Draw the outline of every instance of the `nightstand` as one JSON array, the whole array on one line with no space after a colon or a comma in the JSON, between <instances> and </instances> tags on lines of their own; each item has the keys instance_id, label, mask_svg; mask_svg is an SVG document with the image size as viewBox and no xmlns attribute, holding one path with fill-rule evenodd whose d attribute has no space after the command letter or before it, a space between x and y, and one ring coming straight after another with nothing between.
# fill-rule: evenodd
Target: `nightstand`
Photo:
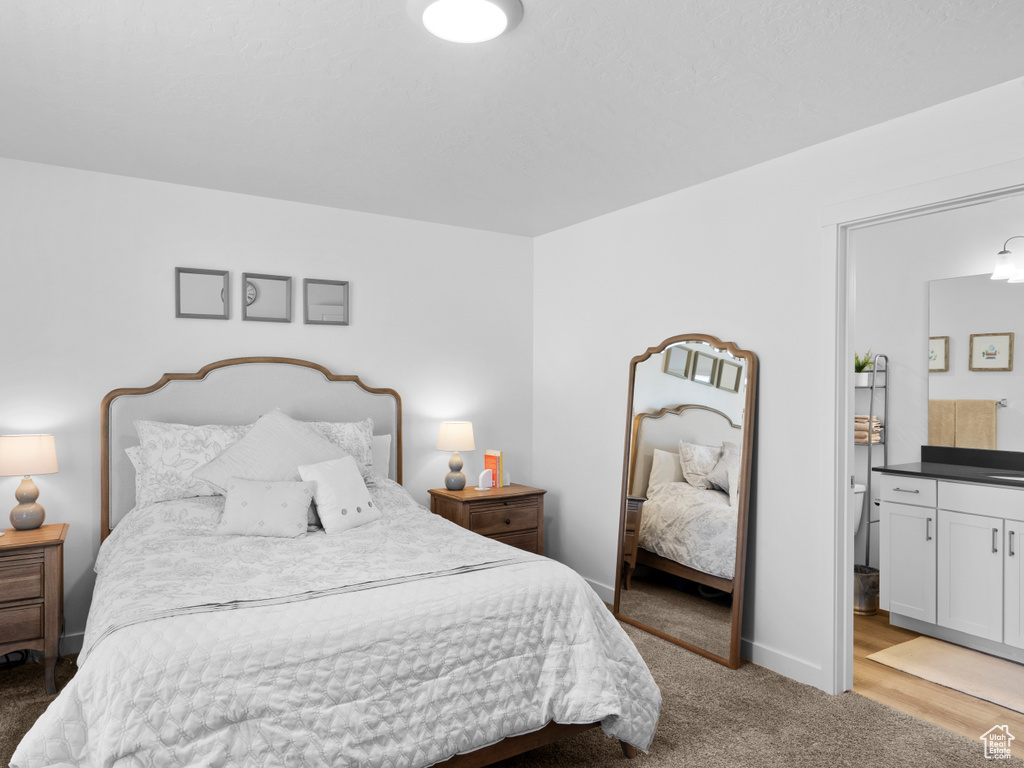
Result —
<instances>
[{"instance_id":1,"label":"nightstand","mask_svg":"<svg viewBox=\"0 0 1024 768\"><path fill-rule=\"evenodd\" d=\"M54 674L63 614L63 546L69 524L53 524L30 530L7 529L0 539L0 655L22 650L33 650L44 652L45 687L48 694L56 694Z\"/></svg>"},{"instance_id":2,"label":"nightstand","mask_svg":"<svg viewBox=\"0 0 1024 768\"><path fill-rule=\"evenodd\" d=\"M646 499L642 497L636 497L628 496L626 500L626 515L623 545L623 565L622 576L623 586L628 591L631 587L631 577L636 565L638 542L638 534L642 512L642 507Z\"/></svg>"},{"instance_id":3,"label":"nightstand","mask_svg":"<svg viewBox=\"0 0 1024 768\"><path fill-rule=\"evenodd\" d=\"M534 553L543 554L543 498L546 490L516 484L483 491L468 488L458 492L444 489L430 489L431 511L460 526L485 536Z\"/></svg>"}]
</instances>

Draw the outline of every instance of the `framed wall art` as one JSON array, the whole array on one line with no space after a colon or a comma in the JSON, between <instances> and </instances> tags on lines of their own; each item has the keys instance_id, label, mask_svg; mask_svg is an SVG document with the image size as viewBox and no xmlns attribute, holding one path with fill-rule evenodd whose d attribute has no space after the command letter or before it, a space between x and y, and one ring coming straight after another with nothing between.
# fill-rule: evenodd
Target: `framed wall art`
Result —
<instances>
[{"instance_id":1,"label":"framed wall art","mask_svg":"<svg viewBox=\"0 0 1024 768\"><path fill-rule=\"evenodd\" d=\"M689 377L689 369L693 352L688 348L680 346L675 347L669 347L666 351L664 367L664 373L681 378L686 379Z\"/></svg>"},{"instance_id":2,"label":"framed wall art","mask_svg":"<svg viewBox=\"0 0 1024 768\"><path fill-rule=\"evenodd\" d=\"M970 344L969 371L1013 371L1013 357L1014 333L1004 333L970 334Z\"/></svg>"},{"instance_id":3,"label":"framed wall art","mask_svg":"<svg viewBox=\"0 0 1024 768\"><path fill-rule=\"evenodd\" d=\"M928 358L928 364L929 372L947 372L949 369L949 336L929 337Z\"/></svg>"},{"instance_id":4,"label":"framed wall art","mask_svg":"<svg viewBox=\"0 0 1024 768\"><path fill-rule=\"evenodd\" d=\"M726 360L719 360L715 382L717 388L734 393L738 393L741 387L743 366Z\"/></svg>"},{"instance_id":5,"label":"framed wall art","mask_svg":"<svg viewBox=\"0 0 1024 768\"><path fill-rule=\"evenodd\" d=\"M714 386L715 376L717 369L718 360L713 356L700 352L695 352L693 360L691 364L691 372L690 377L692 381L710 386Z\"/></svg>"},{"instance_id":6,"label":"framed wall art","mask_svg":"<svg viewBox=\"0 0 1024 768\"><path fill-rule=\"evenodd\" d=\"M291 323L292 315L292 300L291 277L253 273L243 273L242 278L242 321L278 322Z\"/></svg>"},{"instance_id":7,"label":"framed wall art","mask_svg":"<svg viewBox=\"0 0 1024 768\"><path fill-rule=\"evenodd\" d=\"M177 267L175 271L175 317L180 318L215 319L229 319L229 271Z\"/></svg>"},{"instance_id":8,"label":"framed wall art","mask_svg":"<svg viewBox=\"0 0 1024 768\"><path fill-rule=\"evenodd\" d=\"M303 279L303 322L308 324L349 326L349 281L340 281L313 279Z\"/></svg>"}]
</instances>

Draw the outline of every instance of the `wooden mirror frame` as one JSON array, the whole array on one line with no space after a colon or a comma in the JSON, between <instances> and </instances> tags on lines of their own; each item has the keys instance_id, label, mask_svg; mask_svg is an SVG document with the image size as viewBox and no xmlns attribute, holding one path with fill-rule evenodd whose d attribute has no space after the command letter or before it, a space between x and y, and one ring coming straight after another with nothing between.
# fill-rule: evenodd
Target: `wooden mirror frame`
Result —
<instances>
[{"instance_id":1,"label":"wooden mirror frame","mask_svg":"<svg viewBox=\"0 0 1024 768\"><path fill-rule=\"evenodd\" d=\"M747 537L752 485L756 425L757 357L753 352L741 349L732 342L724 342L716 337L704 334L684 334L669 338L631 360L628 392L619 524L613 612L616 618L733 669L739 668L741 659L741 635ZM747 368L747 380L743 419L741 479L737 511L737 548L733 581L729 657L723 657L654 628L620 613L620 599L626 525L627 501L632 464L635 415L633 411L634 387L637 366L672 345L684 342L704 342L745 361Z\"/></svg>"}]
</instances>

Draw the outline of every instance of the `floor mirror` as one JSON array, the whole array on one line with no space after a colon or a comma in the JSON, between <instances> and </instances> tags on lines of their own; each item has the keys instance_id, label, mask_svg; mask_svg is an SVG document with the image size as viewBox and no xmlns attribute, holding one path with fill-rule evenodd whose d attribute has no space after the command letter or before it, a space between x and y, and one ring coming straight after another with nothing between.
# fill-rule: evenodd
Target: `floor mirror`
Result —
<instances>
[{"instance_id":1,"label":"floor mirror","mask_svg":"<svg viewBox=\"0 0 1024 768\"><path fill-rule=\"evenodd\" d=\"M614 608L617 618L734 669L739 667L745 555L753 473L757 355L707 334L682 334L666 340L630 361Z\"/></svg>"}]
</instances>

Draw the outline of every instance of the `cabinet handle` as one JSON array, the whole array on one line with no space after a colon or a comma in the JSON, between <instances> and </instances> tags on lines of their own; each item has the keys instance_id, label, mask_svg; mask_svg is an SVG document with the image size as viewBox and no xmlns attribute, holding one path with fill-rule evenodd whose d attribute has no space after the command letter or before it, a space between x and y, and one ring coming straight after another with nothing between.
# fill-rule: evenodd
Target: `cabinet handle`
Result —
<instances>
[{"instance_id":1,"label":"cabinet handle","mask_svg":"<svg viewBox=\"0 0 1024 768\"><path fill-rule=\"evenodd\" d=\"M510 517L505 519L505 524L508 525L512 524L511 523Z\"/></svg>"},{"instance_id":2,"label":"cabinet handle","mask_svg":"<svg viewBox=\"0 0 1024 768\"><path fill-rule=\"evenodd\" d=\"M1008 556L1011 557L1015 556L1015 552L1013 548L1014 544L1014 537L1015 531L1010 529L1008 539L1009 537Z\"/></svg>"},{"instance_id":3,"label":"cabinet handle","mask_svg":"<svg viewBox=\"0 0 1024 768\"><path fill-rule=\"evenodd\" d=\"M893 490L897 492L919 494L921 490L915 489L906 489L895 487Z\"/></svg>"},{"instance_id":4,"label":"cabinet handle","mask_svg":"<svg viewBox=\"0 0 1024 768\"><path fill-rule=\"evenodd\" d=\"M998 553L997 544L997 540L999 529L994 527L992 530L992 553Z\"/></svg>"},{"instance_id":5,"label":"cabinet handle","mask_svg":"<svg viewBox=\"0 0 1024 768\"><path fill-rule=\"evenodd\" d=\"M928 517L926 520L926 541L931 541L932 537L930 533L930 526L932 522L932 518Z\"/></svg>"}]
</instances>

